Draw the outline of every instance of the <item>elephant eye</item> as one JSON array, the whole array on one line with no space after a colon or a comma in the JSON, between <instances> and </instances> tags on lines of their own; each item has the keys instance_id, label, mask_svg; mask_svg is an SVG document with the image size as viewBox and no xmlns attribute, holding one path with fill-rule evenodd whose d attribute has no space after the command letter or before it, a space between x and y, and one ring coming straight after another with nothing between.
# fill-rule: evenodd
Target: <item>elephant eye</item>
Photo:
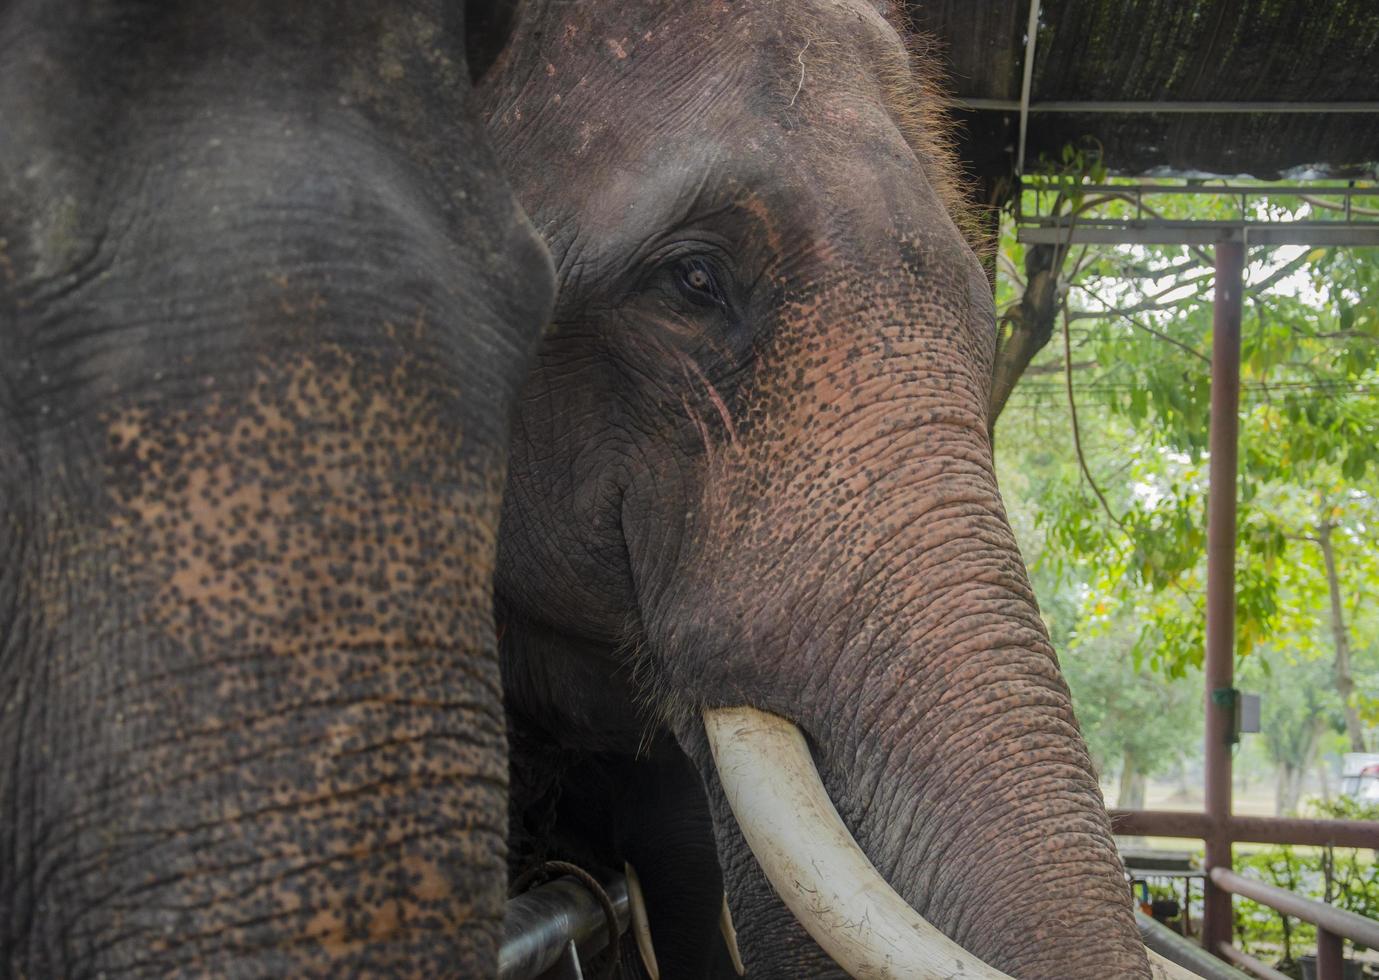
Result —
<instances>
[{"instance_id":1,"label":"elephant eye","mask_svg":"<svg viewBox=\"0 0 1379 980\"><path fill-rule=\"evenodd\" d=\"M727 299L720 282L720 276L710 260L700 257L693 257L681 261L677 266L675 272L675 283L682 296L690 302L701 307L721 309L727 307Z\"/></svg>"}]
</instances>

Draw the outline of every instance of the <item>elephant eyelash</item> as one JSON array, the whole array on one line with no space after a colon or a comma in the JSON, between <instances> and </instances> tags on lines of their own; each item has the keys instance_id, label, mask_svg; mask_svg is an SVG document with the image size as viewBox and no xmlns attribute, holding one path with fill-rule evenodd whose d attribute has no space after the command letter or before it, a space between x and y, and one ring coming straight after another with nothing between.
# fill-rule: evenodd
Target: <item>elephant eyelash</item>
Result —
<instances>
[{"instance_id":1,"label":"elephant eyelash","mask_svg":"<svg viewBox=\"0 0 1379 980\"><path fill-rule=\"evenodd\" d=\"M713 359L737 370L747 359L753 342L746 305L750 294L742 289L725 248L713 240L681 238L654 251L641 261L644 271L636 290L659 304L667 315L663 323L673 332L714 350Z\"/></svg>"},{"instance_id":2,"label":"elephant eyelash","mask_svg":"<svg viewBox=\"0 0 1379 980\"><path fill-rule=\"evenodd\" d=\"M692 304L706 308L716 308L726 312L730 307L722 282L723 276L712 261L700 256L695 256L676 263L674 271L675 283L682 296Z\"/></svg>"},{"instance_id":3,"label":"elephant eyelash","mask_svg":"<svg viewBox=\"0 0 1379 980\"><path fill-rule=\"evenodd\" d=\"M733 320L738 310L739 289L721 248L713 242L695 241L678 241L648 256L645 265L647 271L640 288L656 291L689 316L702 316L706 313L718 313Z\"/></svg>"}]
</instances>

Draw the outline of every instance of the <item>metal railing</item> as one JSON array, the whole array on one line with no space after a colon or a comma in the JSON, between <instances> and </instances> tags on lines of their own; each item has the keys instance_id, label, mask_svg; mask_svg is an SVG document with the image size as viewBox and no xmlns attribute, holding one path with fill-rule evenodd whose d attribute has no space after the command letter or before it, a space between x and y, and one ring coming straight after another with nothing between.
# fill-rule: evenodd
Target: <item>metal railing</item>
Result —
<instances>
[{"instance_id":1,"label":"metal railing","mask_svg":"<svg viewBox=\"0 0 1379 980\"><path fill-rule=\"evenodd\" d=\"M1342 980L1344 966L1342 940L1346 939L1379 949L1379 923L1348 911L1336 908L1328 904L1305 898L1288 891L1239 874L1218 866L1208 873L1212 882L1225 893L1245 897L1283 913L1317 926L1317 956L1318 980ZM1245 955L1228 942L1218 944L1218 951L1223 958L1250 967L1242 959ZM1282 975L1265 967L1268 973L1260 974L1268 978Z\"/></svg>"},{"instance_id":2,"label":"metal railing","mask_svg":"<svg viewBox=\"0 0 1379 980\"><path fill-rule=\"evenodd\" d=\"M1379 848L1379 822L1359 820L1260 817L1229 814L1223 820L1232 842L1268 844L1282 844L1331 847ZM1204 840L1214 831L1214 820L1204 812L1149 810L1110 810L1113 832L1125 836L1154 836Z\"/></svg>"},{"instance_id":3,"label":"metal railing","mask_svg":"<svg viewBox=\"0 0 1379 980\"><path fill-rule=\"evenodd\" d=\"M1248 975L1242 973L1213 956L1194 942L1137 910L1135 914L1136 923L1146 947L1182 967L1203 980L1248 980Z\"/></svg>"},{"instance_id":4,"label":"metal railing","mask_svg":"<svg viewBox=\"0 0 1379 980\"><path fill-rule=\"evenodd\" d=\"M1379 246L1379 209L1372 203L1379 198L1379 186L1343 186L1208 184L1186 186L1147 184L1082 184L1074 186L1041 177L1022 181L1023 193L1034 193L1034 213L1017 212L1017 239L1023 243L1069 246L1075 244L1168 244L1209 246L1226 240L1254 245ZM1216 198L1234 203L1236 214L1230 219L1166 218L1145 203L1146 197L1176 197ZM1042 213L1043 196L1071 190L1102 204L1133 205L1134 215L1123 213L1114 218L1092 213L1073 215ZM1274 199L1304 200L1311 211L1306 217L1282 219L1257 205Z\"/></svg>"},{"instance_id":5,"label":"metal railing","mask_svg":"<svg viewBox=\"0 0 1379 980\"><path fill-rule=\"evenodd\" d=\"M587 960L607 948L609 943L606 913L601 903L584 884L572 877L563 877L511 899L506 905L503 938L499 956L499 980L554 980L558 977L581 977L581 959ZM615 911L619 936L627 930L630 919L630 907L625 879L621 875L600 882Z\"/></svg>"}]
</instances>

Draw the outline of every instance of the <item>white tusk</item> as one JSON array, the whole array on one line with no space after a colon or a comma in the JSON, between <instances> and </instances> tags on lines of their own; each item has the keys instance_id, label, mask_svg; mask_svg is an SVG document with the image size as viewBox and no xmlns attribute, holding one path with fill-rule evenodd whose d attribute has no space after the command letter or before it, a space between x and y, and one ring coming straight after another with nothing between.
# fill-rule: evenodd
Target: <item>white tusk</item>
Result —
<instances>
[{"instance_id":1,"label":"white tusk","mask_svg":"<svg viewBox=\"0 0 1379 980\"><path fill-rule=\"evenodd\" d=\"M1199 975L1151 950L1147 949L1153 980L1203 980Z\"/></svg>"},{"instance_id":2,"label":"white tusk","mask_svg":"<svg viewBox=\"0 0 1379 980\"><path fill-rule=\"evenodd\" d=\"M651 980L659 980L659 970L650 932L649 918L644 897L636 871L630 863L625 862L624 868L631 914L631 921L636 942L642 963Z\"/></svg>"},{"instance_id":3,"label":"white tusk","mask_svg":"<svg viewBox=\"0 0 1379 980\"><path fill-rule=\"evenodd\" d=\"M738 976L746 976L746 971L738 946L736 932L731 917L727 894L724 893L719 920L720 929L729 953L732 964Z\"/></svg>"},{"instance_id":4,"label":"white tusk","mask_svg":"<svg viewBox=\"0 0 1379 980\"><path fill-rule=\"evenodd\" d=\"M745 707L704 710L705 728L723 789L745 839L776 892L817 943L852 977L918 980L1011 980L963 949L920 916L888 884L855 842L827 795L803 737L795 725L778 716Z\"/></svg>"}]
</instances>

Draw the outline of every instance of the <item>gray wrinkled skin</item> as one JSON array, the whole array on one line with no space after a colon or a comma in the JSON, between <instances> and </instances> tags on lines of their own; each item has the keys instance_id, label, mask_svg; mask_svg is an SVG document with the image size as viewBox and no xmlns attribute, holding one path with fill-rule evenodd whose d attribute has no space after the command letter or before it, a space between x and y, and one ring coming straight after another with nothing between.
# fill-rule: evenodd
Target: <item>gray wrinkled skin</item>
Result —
<instances>
[{"instance_id":1,"label":"gray wrinkled skin","mask_svg":"<svg viewBox=\"0 0 1379 980\"><path fill-rule=\"evenodd\" d=\"M506 746L490 591L511 410L554 295L549 258L513 199L477 122L458 9L426 2L337 7L278 2L151 4L27 0L0 13L0 558L0 975L37 978L121 975L288 976L485 976L493 973L506 889Z\"/></svg>"},{"instance_id":2,"label":"gray wrinkled skin","mask_svg":"<svg viewBox=\"0 0 1379 980\"><path fill-rule=\"evenodd\" d=\"M697 835L681 823L656 872L710 895L713 875L694 870L693 851L711 833L751 977L838 975L771 892L733 825L696 719L702 706L749 704L792 718L809 736L827 789L874 864L913 906L973 953L1018 978L1149 977L1098 788L996 488L984 415L995 334L991 296L978 263L952 220L953 182L926 79L916 74L894 29L866 2L595 3L535 5L482 94L494 142L522 202L555 256L560 286L554 328L521 397L499 548L498 589L505 683L514 742L514 855L552 846L614 863L628 843L591 829L578 808L600 803L572 791L651 741L662 754L671 738L698 771L712 819ZM722 975L723 958L679 952L661 959L666 975ZM681 935L701 920L651 902L653 937ZM674 788L679 813L695 813L695 785ZM722 948L707 929L700 945Z\"/></svg>"}]
</instances>

